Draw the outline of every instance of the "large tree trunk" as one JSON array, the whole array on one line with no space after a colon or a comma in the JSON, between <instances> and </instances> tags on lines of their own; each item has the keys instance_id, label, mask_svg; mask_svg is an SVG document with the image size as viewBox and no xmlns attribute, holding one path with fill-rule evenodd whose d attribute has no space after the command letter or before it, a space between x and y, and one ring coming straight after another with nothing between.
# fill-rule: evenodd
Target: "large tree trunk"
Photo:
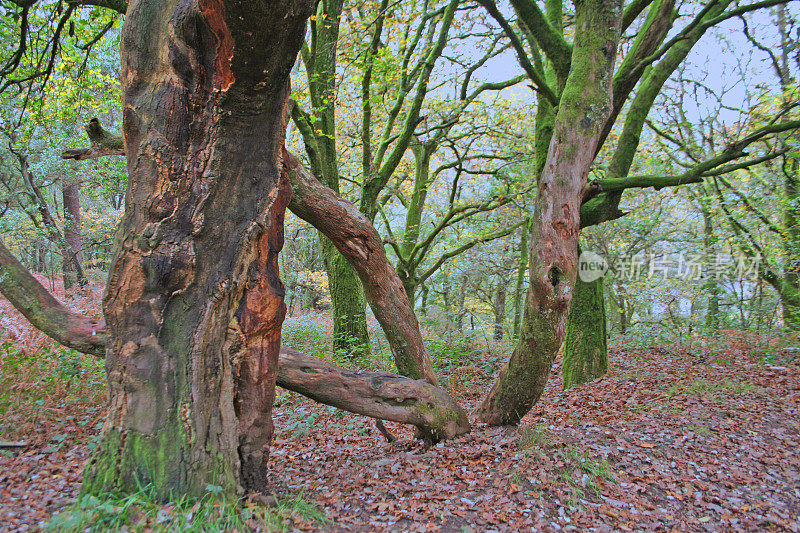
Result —
<instances>
[{"instance_id":1,"label":"large tree trunk","mask_svg":"<svg viewBox=\"0 0 800 533\"><path fill-rule=\"evenodd\" d=\"M530 282L519 342L508 363L501 371L493 388L478 410L480 419L492 425L517 424L541 396L552 366L553 359L563 340L566 319L573 293L577 271L580 204L601 131L611 109L611 80L619 35L621 1L583 0L576 4L576 35L571 68L560 102L546 163L539 182L533 216L529 274Z\"/></svg>"},{"instance_id":2,"label":"large tree trunk","mask_svg":"<svg viewBox=\"0 0 800 533\"><path fill-rule=\"evenodd\" d=\"M604 279L600 278L591 282L587 282L577 279L566 327L562 369L563 379L563 387L567 389L588 382L604 375L608 368L605 307L604 300Z\"/></svg>"},{"instance_id":3,"label":"large tree trunk","mask_svg":"<svg viewBox=\"0 0 800 533\"><path fill-rule=\"evenodd\" d=\"M230 495L259 485L271 429L269 419L278 355L278 337L283 316L283 289L277 277L275 257L282 245L282 215L288 198L280 176L289 72L297 54L311 6L307 0L242 1L238 0L200 0L198 4L169 0L136 0L130 4L124 23L121 47L125 145L129 179L125 214L117 234L116 251L104 303L108 337L106 363L110 391L109 412L101 444L85 470L83 493L129 493L147 485L156 499L203 495L211 483ZM248 393L255 384L263 389L253 398Z\"/></svg>"},{"instance_id":4,"label":"large tree trunk","mask_svg":"<svg viewBox=\"0 0 800 533\"><path fill-rule=\"evenodd\" d=\"M62 192L64 212L64 239L66 243L66 247L72 255L63 259L64 283L65 289L70 289L75 282L85 286L87 282L82 270L80 279L72 263L83 265L82 241L81 236L80 201L80 179L73 172L69 172L62 179Z\"/></svg>"}]
</instances>

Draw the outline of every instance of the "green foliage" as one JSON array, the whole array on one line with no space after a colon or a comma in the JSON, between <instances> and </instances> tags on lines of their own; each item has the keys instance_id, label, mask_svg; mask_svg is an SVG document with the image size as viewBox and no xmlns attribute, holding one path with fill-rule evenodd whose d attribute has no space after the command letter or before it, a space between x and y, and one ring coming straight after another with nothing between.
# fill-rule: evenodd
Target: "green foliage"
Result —
<instances>
[{"instance_id":1,"label":"green foliage","mask_svg":"<svg viewBox=\"0 0 800 533\"><path fill-rule=\"evenodd\" d=\"M323 358L330 354L331 349L330 338L330 333L320 321L309 319L310 317L305 316L296 318L287 318L284 322L282 328L282 345L294 349L312 357Z\"/></svg>"},{"instance_id":2,"label":"green foliage","mask_svg":"<svg viewBox=\"0 0 800 533\"><path fill-rule=\"evenodd\" d=\"M85 496L72 505L58 512L46 526L46 530L60 533L81 532L94 532L123 529L127 531L190 532L241 531L261 530L272 531L291 531L294 519L323 524L328 522L321 511L304 497L302 493L278 500L274 506L266 507L251 501L223 498L219 487L208 485L206 496L193 500L181 497L166 505L154 502L147 487L141 488L138 492L122 498Z\"/></svg>"}]
</instances>

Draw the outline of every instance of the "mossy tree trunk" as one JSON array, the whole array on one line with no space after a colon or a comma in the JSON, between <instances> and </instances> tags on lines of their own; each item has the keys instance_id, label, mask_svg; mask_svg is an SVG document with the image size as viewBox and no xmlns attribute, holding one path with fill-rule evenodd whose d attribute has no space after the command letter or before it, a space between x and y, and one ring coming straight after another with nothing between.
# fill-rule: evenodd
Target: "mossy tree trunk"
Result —
<instances>
[{"instance_id":1,"label":"mossy tree trunk","mask_svg":"<svg viewBox=\"0 0 800 533\"><path fill-rule=\"evenodd\" d=\"M604 279L600 278L589 282L577 279L566 327L562 371L564 388L567 389L591 381L604 375L607 371L608 366L605 305L604 298Z\"/></svg>"},{"instance_id":2,"label":"mossy tree trunk","mask_svg":"<svg viewBox=\"0 0 800 533\"><path fill-rule=\"evenodd\" d=\"M201 0L196 4L172 0L135 0L128 6L121 45L125 146L130 180L125 213L117 234L115 255L103 304L107 330L106 366L109 386L109 407L103 437L84 472L83 493L131 493L147 486L155 499L168 500L180 495L202 496L212 484L229 494L264 485L264 463L271 434L270 416L284 306L276 259L282 244L282 216L289 199L288 182L280 179L289 72L300 46L311 5L306 0L245 1Z\"/></svg>"},{"instance_id":3,"label":"mossy tree trunk","mask_svg":"<svg viewBox=\"0 0 800 533\"><path fill-rule=\"evenodd\" d=\"M332 305L333 325L333 349L354 357L370 355L369 333L366 321L366 302L361 284L355 271L350 264L339 252L334 244L320 233L320 239Z\"/></svg>"},{"instance_id":4,"label":"mossy tree trunk","mask_svg":"<svg viewBox=\"0 0 800 533\"><path fill-rule=\"evenodd\" d=\"M546 162L539 182L532 218L529 276L530 281L518 344L509 361L501 371L493 388L478 409L479 419L492 425L517 424L543 393L555 355L563 340L566 319L573 294L577 271L581 199L602 129L611 111L611 80L619 35L622 9L620 1L583 0L576 4L576 35L570 70L559 104Z\"/></svg>"}]
</instances>

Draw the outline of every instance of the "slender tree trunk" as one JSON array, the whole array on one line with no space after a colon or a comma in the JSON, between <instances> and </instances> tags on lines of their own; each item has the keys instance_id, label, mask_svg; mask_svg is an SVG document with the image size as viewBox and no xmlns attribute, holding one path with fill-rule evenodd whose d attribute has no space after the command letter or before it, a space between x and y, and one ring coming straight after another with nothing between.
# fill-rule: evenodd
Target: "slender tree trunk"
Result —
<instances>
[{"instance_id":1,"label":"slender tree trunk","mask_svg":"<svg viewBox=\"0 0 800 533\"><path fill-rule=\"evenodd\" d=\"M63 262L64 280L65 289L69 289L76 282L83 286L88 283L82 270L80 279L72 263L83 265L82 241L81 236L80 201L80 180L77 175L69 172L62 179L62 191L64 211L64 239L72 257L65 257Z\"/></svg>"},{"instance_id":2,"label":"slender tree trunk","mask_svg":"<svg viewBox=\"0 0 800 533\"><path fill-rule=\"evenodd\" d=\"M468 279L466 274L461 275L461 281L460 283L457 304L456 307L458 313L456 323L456 327L459 331L463 329L463 321L465 313L465 306L467 286Z\"/></svg>"},{"instance_id":3,"label":"slender tree trunk","mask_svg":"<svg viewBox=\"0 0 800 533\"><path fill-rule=\"evenodd\" d=\"M513 331L514 340L518 338L522 314L522 306L524 302L524 285L525 273L527 269L529 252L528 251L528 245L529 237L527 224L521 228L520 245L520 254L517 272L516 284L514 296L514 308Z\"/></svg>"},{"instance_id":4,"label":"slender tree trunk","mask_svg":"<svg viewBox=\"0 0 800 533\"><path fill-rule=\"evenodd\" d=\"M708 301L705 320L706 329L713 333L720 329L720 310L719 305L720 293L719 281L714 272L706 272L705 288ZM716 237L714 233L712 215L709 211L710 206L703 205L702 210L704 225L704 235L703 240L705 265L713 265L716 261L717 249ZM701 203L705 200L701 198Z\"/></svg>"},{"instance_id":5,"label":"slender tree trunk","mask_svg":"<svg viewBox=\"0 0 800 533\"><path fill-rule=\"evenodd\" d=\"M167 500L179 495L202 496L212 484L229 494L263 486L264 464L271 432L270 411L277 367L280 326L285 310L276 259L283 242L282 217L288 198L288 183L280 180L289 72L300 46L311 4L304 0L243 1L239 0L201 0L196 4L171 0L134 0L129 6L122 33L121 54L125 141L130 183L104 303L108 337L106 364L110 391L108 416L101 443L84 472L83 493L130 493L148 486L156 499Z\"/></svg>"},{"instance_id":6,"label":"slender tree trunk","mask_svg":"<svg viewBox=\"0 0 800 533\"><path fill-rule=\"evenodd\" d=\"M563 385L565 389L591 381L606 374L608 366L605 305L604 300L604 279L600 278L591 282L587 282L577 279L566 328L562 370L563 376Z\"/></svg>"},{"instance_id":7,"label":"slender tree trunk","mask_svg":"<svg viewBox=\"0 0 800 533\"><path fill-rule=\"evenodd\" d=\"M16 154L19 161L23 180L33 196L37 209L42 217L42 221L47 231L50 242L57 246L62 256L62 264L68 262L80 285L86 285L87 282L79 259L62 234L49 208L43 193L37 184L33 175L29 170L27 158L20 154ZM56 271L52 267L51 271Z\"/></svg>"},{"instance_id":8,"label":"slender tree trunk","mask_svg":"<svg viewBox=\"0 0 800 533\"><path fill-rule=\"evenodd\" d=\"M503 339L503 324L505 320L506 310L506 290L504 282L501 280L500 284L496 292L493 304L494 318L494 333L493 337L495 341L499 341Z\"/></svg>"},{"instance_id":9,"label":"slender tree trunk","mask_svg":"<svg viewBox=\"0 0 800 533\"><path fill-rule=\"evenodd\" d=\"M492 390L478 409L479 419L492 425L517 424L542 395L554 358L563 340L565 324L574 290L577 268L581 200L602 128L611 111L611 81L619 34L621 11L621 1L583 0L576 4L576 33L571 69L560 102L546 163L539 183L533 217L529 274L530 282L518 345L506 366L502 369Z\"/></svg>"}]
</instances>

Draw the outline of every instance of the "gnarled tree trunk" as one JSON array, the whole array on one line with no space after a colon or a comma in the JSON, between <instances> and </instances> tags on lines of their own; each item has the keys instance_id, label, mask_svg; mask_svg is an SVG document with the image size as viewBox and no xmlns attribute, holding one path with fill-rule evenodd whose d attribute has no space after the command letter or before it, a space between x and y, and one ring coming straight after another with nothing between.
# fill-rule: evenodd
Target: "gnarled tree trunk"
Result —
<instances>
[{"instance_id":1,"label":"gnarled tree trunk","mask_svg":"<svg viewBox=\"0 0 800 533\"><path fill-rule=\"evenodd\" d=\"M517 424L543 393L555 355L563 340L566 319L573 293L577 271L580 206L588 174L602 129L611 111L611 81L619 34L621 11L621 0L582 0L576 3L576 35L570 73L561 97L546 162L539 183L533 216L529 273L530 284L518 344L506 366L501 370L493 388L478 410L479 419L492 425Z\"/></svg>"},{"instance_id":2,"label":"gnarled tree trunk","mask_svg":"<svg viewBox=\"0 0 800 533\"><path fill-rule=\"evenodd\" d=\"M283 289L277 277L275 258L282 245L282 217L287 199L286 183L280 180L289 72L299 49L311 4L308 0L200 0L197 4L175 0L134 0L128 8L122 35L122 76L125 145L129 178L126 211L116 237L116 251L104 303L108 337L106 363L110 392L109 413L101 443L84 472L83 493L127 493L148 485L155 498L166 500L178 494L202 496L210 483L230 494L259 485L270 432L269 420L283 308ZM245 395L251 385L262 387L253 403Z\"/></svg>"}]
</instances>

